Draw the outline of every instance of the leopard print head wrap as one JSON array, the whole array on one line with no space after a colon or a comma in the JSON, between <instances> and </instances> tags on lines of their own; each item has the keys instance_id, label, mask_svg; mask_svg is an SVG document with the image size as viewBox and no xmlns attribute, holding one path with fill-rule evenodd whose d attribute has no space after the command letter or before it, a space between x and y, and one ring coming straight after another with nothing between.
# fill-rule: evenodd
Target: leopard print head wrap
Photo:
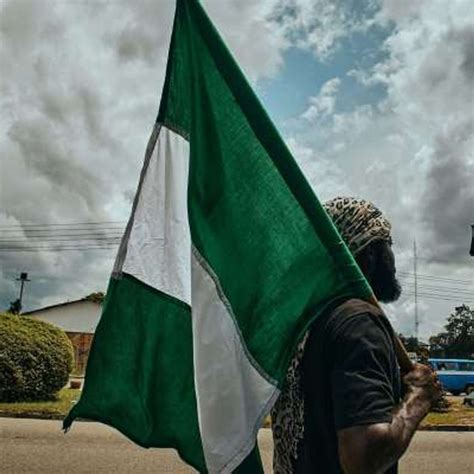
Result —
<instances>
[{"instance_id":1,"label":"leopard print head wrap","mask_svg":"<svg viewBox=\"0 0 474 474\"><path fill-rule=\"evenodd\" d=\"M325 203L324 207L354 256L374 240L383 240L390 241L390 237L391 225L378 208L368 201L349 197L337 197Z\"/></svg>"}]
</instances>

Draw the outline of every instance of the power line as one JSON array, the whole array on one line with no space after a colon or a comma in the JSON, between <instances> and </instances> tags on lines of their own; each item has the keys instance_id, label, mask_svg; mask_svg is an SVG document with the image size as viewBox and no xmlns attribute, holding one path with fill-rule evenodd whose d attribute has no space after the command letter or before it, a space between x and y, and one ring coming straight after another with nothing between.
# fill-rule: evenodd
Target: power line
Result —
<instances>
[{"instance_id":1,"label":"power line","mask_svg":"<svg viewBox=\"0 0 474 474\"><path fill-rule=\"evenodd\" d=\"M460 296L455 298L453 297L451 298L448 296L430 293L428 293L418 292L418 297L420 297L423 299L429 299L459 302L461 301L467 303L474 304L474 300L464 298L464 297ZM409 296L414 296L414 292L410 291L403 291L402 295Z\"/></svg>"},{"instance_id":2,"label":"power line","mask_svg":"<svg viewBox=\"0 0 474 474\"><path fill-rule=\"evenodd\" d=\"M0 240L0 244L0 248L9 247L8 243L9 245L19 244L25 244L26 247L29 244L33 244L33 246L37 246L39 244L47 244L51 242L77 243L86 243L90 241L89 243L98 242L102 242L119 243L122 237L112 237L114 238L106 237L101 238L93 237L92 238L74 239L60 239L62 238L55 239L53 238L45 240L30 242L25 240L25 241L14 240L4 241ZM4 244L3 247L1 244Z\"/></svg>"},{"instance_id":3,"label":"power line","mask_svg":"<svg viewBox=\"0 0 474 474\"><path fill-rule=\"evenodd\" d=\"M12 225L0 225L0 252L53 252L74 251L107 250L117 248L123 235L126 223L122 221L92 221L88 222L72 222Z\"/></svg>"},{"instance_id":4,"label":"power line","mask_svg":"<svg viewBox=\"0 0 474 474\"><path fill-rule=\"evenodd\" d=\"M431 296L450 299L474 299L473 295L461 294L454 294L438 293L434 293L428 290L423 290L418 292L419 295ZM402 292L405 294L409 294L414 295L414 292L411 290L407 290Z\"/></svg>"},{"instance_id":5,"label":"power line","mask_svg":"<svg viewBox=\"0 0 474 474\"><path fill-rule=\"evenodd\" d=\"M433 263L446 263L448 264L453 263L456 261L454 259L450 258L446 258L442 259L438 257L434 258L433 257L429 258L428 257L418 256L418 260L422 260L426 262Z\"/></svg>"},{"instance_id":6,"label":"power line","mask_svg":"<svg viewBox=\"0 0 474 474\"><path fill-rule=\"evenodd\" d=\"M456 279L444 277L440 277L431 275L427 275L417 274L417 278L420 279L432 280L454 282L473 284L474 280L468 280ZM412 278L414 278L414 274L409 272L398 272L398 274L404 276Z\"/></svg>"},{"instance_id":7,"label":"power line","mask_svg":"<svg viewBox=\"0 0 474 474\"><path fill-rule=\"evenodd\" d=\"M34 247L4 248L0 248L0 252L37 252L41 251L48 252L74 251L93 250L109 250L117 248L118 244L101 244L96 246L70 246L68 247L64 246L60 247Z\"/></svg>"},{"instance_id":8,"label":"power line","mask_svg":"<svg viewBox=\"0 0 474 474\"><path fill-rule=\"evenodd\" d=\"M124 226L118 226L114 227L108 226L103 227L87 228L83 227L71 228L37 229L27 229L23 231L15 230L0 230L0 234L5 235L9 235L13 234L18 235L33 235L52 234L60 232L66 233L68 234L82 232L89 232L87 233L100 232L119 231L125 228Z\"/></svg>"},{"instance_id":9,"label":"power line","mask_svg":"<svg viewBox=\"0 0 474 474\"><path fill-rule=\"evenodd\" d=\"M440 293L442 295L449 295L463 297L474 297L474 291L454 290L449 288L441 287L428 286L418 285L418 290L424 292ZM402 289L413 291L413 286L407 285L402 285Z\"/></svg>"},{"instance_id":10,"label":"power line","mask_svg":"<svg viewBox=\"0 0 474 474\"><path fill-rule=\"evenodd\" d=\"M81 234L73 235L63 234L59 234L44 236L38 236L20 237L16 238L8 237L9 238L0 237L0 242L17 242L21 241L26 243L31 241L35 242L39 241L62 240L78 241L81 240L108 239L120 239L124 233L116 233L114 234Z\"/></svg>"},{"instance_id":11,"label":"power line","mask_svg":"<svg viewBox=\"0 0 474 474\"><path fill-rule=\"evenodd\" d=\"M460 289L442 286L426 285L418 285L418 288L422 290L435 291L440 291L446 293L455 293L472 295L474 298L474 289L470 290Z\"/></svg>"},{"instance_id":12,"label":"power line","mask_svg":"<svg viewBox=\"0 0 474 474\"><path fill-rule=\"evenodd\" d=\"M69 247L88 247L92 245L97 246L115 246L119 244L119 241L114 242L107 241L103 242L82 242L68 243L70 242L62 243L49 243L33 245L8 245L0 246L0 250L37 249L43 249Z\"/></svg>"},{"instance_id":13,"label":"power line","mask_svg":"<svg viewBox=\"0 0 474 474\"><path fill-rule=\"evenodd\" d=\"M423 295L418 294L419 299L424 300L436 302L444 301L450 303L454 305L465 304L470 306L474 306L474 301L467 300L463 299L451 299L435 297Z\"/></svg>"},{"instance_id":14,"label":"power line","mask_svg":"<svg viewBox=\"0 0 474 474\"><path fill-rule=\"evenodd\" d=\"M453 285L457 285L449 282L443 282L429 281L427 282L422 282L420 286L418 283L418 287L433 288L441 288L445 290L461 291L465 292L466 291L474 291L474 284L472 285L467 284L464 286L450 286ZM402 285L406 286L410 285L413 286L413 281L402 279L397 279ZM434 285L430 285L431 282Z\"/></svg>"},{"instance_id":15,"label":"power line","mask_svg":"<svg viewBox=\"0 0 474 474\"><path fill-rule=\"evenodd\" d=\"M118 224L125 225L127 221L104 221L100 222L88 222L64 223L30 224L4 225L0 225L0 229L9 229L11 228L20 230L24 228L41 227L48 228L52 227L73 226L94 226L99 225Z\"/></svg>"},{"instance_id":16,"label":"power line","mask_svg":"<svg viewBox=\"0 0 474 474\"><path fill-rule=\"evenodd\" d=\"M464 283L448 281L435 279L423 279L420 283L420 279L418 276L418 284L425 285L434 285L457 289L465 289L470 287L474 287L474 280L471 282L467 281ZM413 279L405 276L400 276L396 279L407 284L413 284L414 283Z\"/></svg>"},{"instance_id":17,"label":"power line","mask_svg":"<svg viewBox=\"0 0 474 474\"><path fill-rule=\"evenodd\" d=\"M473 281L461 279L457 279L445 277L442 277L434 275L429 275L421 274L417 273L417 278L421 279L434 280L442 280L458 282L465 283L472 283ZM414 274L410 272L405 272L401 271L397 273L405 277L414 278Z\"/></svg>"}]
</instances>

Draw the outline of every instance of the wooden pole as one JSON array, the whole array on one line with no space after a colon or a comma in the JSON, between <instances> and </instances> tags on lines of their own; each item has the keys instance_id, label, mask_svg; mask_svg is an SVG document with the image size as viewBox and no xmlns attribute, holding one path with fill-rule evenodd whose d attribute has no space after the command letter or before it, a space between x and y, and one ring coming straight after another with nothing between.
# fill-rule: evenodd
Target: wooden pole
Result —
<instances>
[{"instance_id":1,"label":"wooden pole","mask_svg":"<svg viewBox=\"0 0 474 474\"><path fill-rule=\"evenodd\" d=\"M395 332L393 330L394 338L394 347L400 369L403 374L410 372L414 368L413 363L410 359L406 350L401 341ZM380 304L374 294L368 301L373 304L379 308L383 313L383 310L380 305Z\"/></svg>"}]
</instances>

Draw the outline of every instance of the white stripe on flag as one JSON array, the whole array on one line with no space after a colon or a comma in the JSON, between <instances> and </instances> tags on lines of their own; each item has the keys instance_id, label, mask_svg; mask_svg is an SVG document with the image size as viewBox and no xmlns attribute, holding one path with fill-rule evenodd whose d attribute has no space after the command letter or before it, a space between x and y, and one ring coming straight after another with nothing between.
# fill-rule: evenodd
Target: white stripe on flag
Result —
<instances>
[{"instance_id":1,"label":"white stripe on flag","mask_svg":"<svg viewBox=\"0 0 474 474\"><path fill-rule=\"evenodd\" d=\"M189 160L189 143L177 134L162 125L142 185L138 202L133 218L133 223L122 270L148 285L191 305L191 243L187 210L187 191Z\"/></svg>"},{"instance_id":2,"label":"white stripe on flag","mask_svg":"<svg viewBox=\"0 0 474 474\"><path fill-rule=\"evenodd\" d=\"M230 306L219 286L217 278L197 251L193 249L192 266L192 307L195 383L201 436L206 464L210 473L230 473L243 461L253 448L258 430L261 426L264 419L280 392L273 383L264 378L249 360L250 356L246 351Z\"/></svg>"}]
</instances>

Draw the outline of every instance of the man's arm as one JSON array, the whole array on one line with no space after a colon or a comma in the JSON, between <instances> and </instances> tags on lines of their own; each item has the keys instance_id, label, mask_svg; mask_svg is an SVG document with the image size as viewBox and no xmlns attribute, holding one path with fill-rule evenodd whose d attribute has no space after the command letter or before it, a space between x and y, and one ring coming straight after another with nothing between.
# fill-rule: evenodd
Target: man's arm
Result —
<instances>
[{"instance_id":1,"label":"man's arm","mask_svg":"<svg viewBox=\"0 0 474 474\"><path fill-rule=\"evenodd\" d=\"M414 370L407 374L404 379L407 389L405 397L401 404L396 408L391 423L379 423L350 427L338 431L338 447L341 466L346 474L372 474L383 473L400 458L408 446L418 425L428 412L432 403L441 396L441 387L433 371L424 365L416 364Z\"/></svg>"}]
</instances>

